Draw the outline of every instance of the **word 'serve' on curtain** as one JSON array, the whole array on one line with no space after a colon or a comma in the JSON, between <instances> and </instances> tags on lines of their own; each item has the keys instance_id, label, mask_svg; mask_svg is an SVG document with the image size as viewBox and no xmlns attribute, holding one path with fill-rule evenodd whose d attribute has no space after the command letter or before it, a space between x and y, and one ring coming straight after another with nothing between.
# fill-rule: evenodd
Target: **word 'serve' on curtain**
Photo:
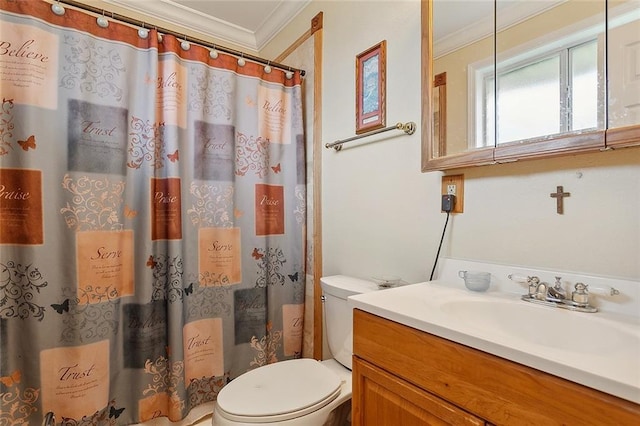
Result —
<instances>
[{"instance_id":1,"label":"word 'serve' on curtain","mask_svg":"<svg viewBox=\"0 0 640 426\"><path fill-rule=\"evenodd\" d=\"M41 1L0 0L0 337L0 425L39 424L48 411L66 425L125 425L164 416L175 422L185 417L194 406L214 400L223 385L246 371L273 362L300 357L304 305L305 173L300 72L291 75L248 61L241 67L235 57L221 53L216 57L206 47L66 7Z\"/></svg>"}]
</instances>

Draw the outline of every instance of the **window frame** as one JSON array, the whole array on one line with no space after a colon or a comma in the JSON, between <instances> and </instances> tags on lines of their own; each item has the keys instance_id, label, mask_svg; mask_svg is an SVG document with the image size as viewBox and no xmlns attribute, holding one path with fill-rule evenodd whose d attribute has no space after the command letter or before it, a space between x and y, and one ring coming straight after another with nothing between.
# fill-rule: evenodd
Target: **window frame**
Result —
<instances>
[{"instance_id":1,"label":"window frame","mask_svg":"<svg viewBox=\"0 0 640 426\"><path fill-rule=\"evenodd\" d=\"M597 100L597 127L569 130L572 118L571 89L571 73L570 50L588 43L596 43L597 58L596 64L599 83L603 79L604 67L604 50L602 46L604 41L597 27L591 27L570 36L557 35L551 34L539 39L533 40L516 48L503 52L499 55L481 60L469 65L467 72L468 96L468 133L467 137L469 149L475 149L502 146L519 140L496 143L496 120L495 86L492 91L493 95L489 100L486 96L487 81L495 80L496 74L504 74L539 62L554 56L560 56L560 100L561 130L551 136L567 135L591 131L604 130L604 106L602 102L602 89L598 87ZM490 101L492 106L492 111L488 112L486 108ZM498 65L494 69L494 58Z\"/></svg>"}]
</instances>

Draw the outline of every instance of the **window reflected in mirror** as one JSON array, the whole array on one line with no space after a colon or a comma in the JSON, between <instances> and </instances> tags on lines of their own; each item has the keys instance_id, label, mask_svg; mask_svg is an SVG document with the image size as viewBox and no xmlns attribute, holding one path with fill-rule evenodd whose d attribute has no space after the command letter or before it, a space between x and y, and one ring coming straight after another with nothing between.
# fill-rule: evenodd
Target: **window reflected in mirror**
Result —
<instances>
[{"instance_id":1,"label":"window reflected in mirror","mask_svg":"<svg viewBox=\"0 0 640 426\"><path fill-rule=\"evenodd\" d=\"M595 39L575 44L540 55L522 58L512 65L501 64L500 68L496 70L496 77L498 82L496 106L497 114L497 128L495 132L498 144L514 141L585 130L594 130L602 126L603 120L598 118L602 113L602 109L599 105L598 81L599 77L597 43ZM489 98L483 104L494 102L494 77L492 73L483 79L487 87L484 92ZM490 131L494 131L493 124Z\"/></svg>"},{"instance_id":2,"label":"window reflected in mirror","mask_svg":"<svg viewBox=\"0 0 640 426\"><path fill-rule=\"evenodd\" d=\"M583 0L528 2L515 2L511 0L497 0L496 19L497 34L496 89L496 136L498 144L532 139L551 138L568 133L580 133L604 128L604 101L605 3L600 0Z\"/></svg>"}]
</instances>

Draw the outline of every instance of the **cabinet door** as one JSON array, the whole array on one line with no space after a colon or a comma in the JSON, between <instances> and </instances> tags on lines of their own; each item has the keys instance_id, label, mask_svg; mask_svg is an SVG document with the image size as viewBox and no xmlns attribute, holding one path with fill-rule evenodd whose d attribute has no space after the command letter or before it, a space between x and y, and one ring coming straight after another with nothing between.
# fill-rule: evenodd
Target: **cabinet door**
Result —
<instances>
[{"instance_id":1,"label":"cabinet door","mask_svg":"<svg viewBox=\"0 0 640 426\"><path fill-rule=\"evenodd\" d=\"M354 426L383 426L387 425L400 426L441 425L485 425L484 421L457 407L363 360L354 356L353 365L353 417L352 422Z\"/></svg>"}]
</instances>

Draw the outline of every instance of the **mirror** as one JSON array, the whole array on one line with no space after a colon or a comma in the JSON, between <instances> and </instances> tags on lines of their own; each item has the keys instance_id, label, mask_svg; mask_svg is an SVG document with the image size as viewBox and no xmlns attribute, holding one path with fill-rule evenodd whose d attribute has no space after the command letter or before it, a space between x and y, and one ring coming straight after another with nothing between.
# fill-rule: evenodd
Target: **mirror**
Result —
<instances>
[{"instance_id":1,"label":"mirror","mask_svg":"<svg viewBox=\"0 0 640 426\"><path fill-rule=\"evenodd\" d=\"M493 76L494 46L494 0L469 1L433 1L433 58L432 62L434 86L433 113L435 157L453 155L474 149L494 146L493 135L487 137L487 129L482 122L489 123L493 113L493 106L491 102L483 103L482 98L485 91L479 83L477 87L475 77L481 78L481 72L489 76Z\"/></svg>"},{"instance_id":2,"label":"mirror","mask_svg":"<svg viewBox=\"0 0 640 426\"><path fill-rule=\"evenodd\" d=\"M547 0L535 2L520 0L423 1L423 96L423 171L437 170L604 149L610 143L625 146L640 144L640 27L639 12L631 0Z\"/></svg>"},{"instance_id":3,"label":"mirror","mask_svg":"<svg viewBox=\"0 0 640 426\"><path fill-rule=\"evenodd\" d=\"M607 38L607 71L608 75L607 100L607 146L612 147L638 146L640 135L640 9L637 1L623 0L607 0L608 23Z\"/></svg>"}]
</instances>

